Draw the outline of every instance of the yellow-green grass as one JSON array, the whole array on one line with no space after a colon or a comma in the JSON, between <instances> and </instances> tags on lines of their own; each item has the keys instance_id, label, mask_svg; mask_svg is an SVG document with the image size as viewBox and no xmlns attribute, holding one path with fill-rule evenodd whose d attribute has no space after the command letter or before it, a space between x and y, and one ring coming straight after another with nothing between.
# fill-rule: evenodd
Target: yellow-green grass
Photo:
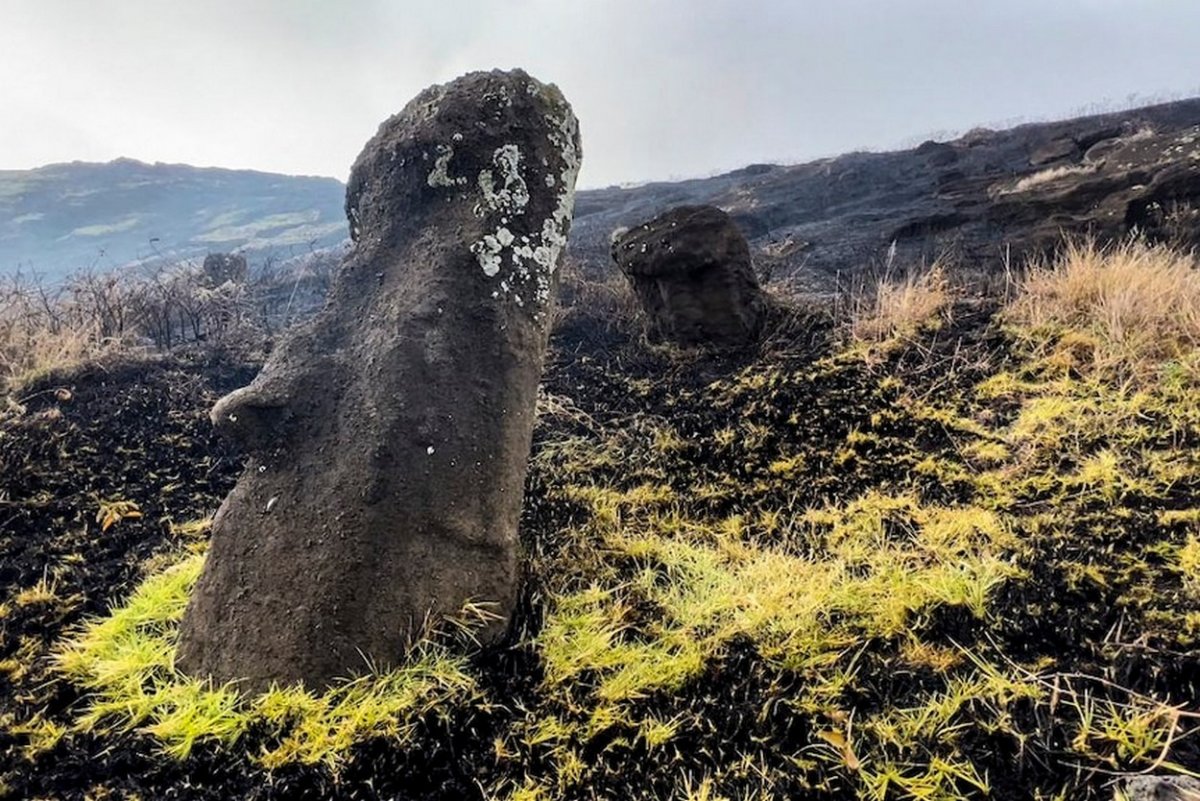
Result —
<instances>
[{"instance_id":1,"label":"yellow-green grass","mask_svg":"<svg viewBox=\"0 0 1200 801\"><path fill-rule=\"evenodd\" d=\"M1064 593L1076 574L1109 583L1174 582L1194 593L1198 546L1164 526L1106 565L1077 563L1051 555L1079 533L1077 521L1129 516L1125 500L1161 505L1166 519L1180 520L1179 488L1200 484L1200 463L1182 442L1200 433L1200 390L1194 314L1200 309L1194 262L1171 252L1135 244L1104 251L1077 245L1053 265L1037 267L999 318L1016 349L1007 367L963 395L942 397L903 391L900 380L885 377L905 418L937 423L958 443L957 455L926 456L913 472L970 486L970 499L955 506L927 504L914 491L875 491L823 508L754 509L754 481L742 482L743 507L732 517L713 519L695 511L698 499L729 496L698 483L684 496L660 484L594 486L579 479L606 469L577 450L561 457L561 469L577 478L563 493L589 506L589 523L571 534L576 571L552 599L540 645L548 681L565 699L554 742L561 753L616 725L640 731L639 704L686 688L721 658L728 643L749 640L767 662L809 678L808 689L787 701L823 720L845 720L853 710L841 708L864 648L884 653L895 644L902 660L934 667L944 682L919 704L858 720L857 736L829 754L854 776L866 798L962 798L986 795L989 781L953 743L968 733L1000 731L1023 743L1036 735L1020 729L1010 709L1015 704L1048 708L1072 737L1076 762L1110 769L1181 769L1168 755L1186 730L1170 700L1118 694L1122 700L1096 700L1095 686L1053 690L1050 677L1071 664L1016 665L1000 654L924 640L921 621L937 608L963 607L986 628L999 587L1024 580L1024 566L1059 570ZM947 306L944 283L922 303L904 302L912 283L880 296L869 326L859 319L851 354L875 365ZM1194 643L1196 613L1170 606L1170 590L1156 597L1119 595L1159 635ZM711 451L756 451L768 436L751 421L712 434ZM822 455L799 452L765 462L766 480L788 481ZM734 381L734 391L766 394L782 380L778 374L752 368ZM874 437L852 429L832 463L848 464ZM610 462L637 464L653 461L635 447ZM1169 543L1172 557L1160 570L1153 557L1159 542ZM572 781L570 774L540 786L550 796ZM1131 333L1147 326L1154 336Z\"/></svg>"},{"instance_id":2,"label":"yellow-green grass","mask_svg":"<svg viewBox=\"0 0 1200 801\"><path fill-rule=\"evenodd\" d=\"M81 731L136 728L156 738L170 755L184 759L202 739L232 745L254 725L265 726L277 735L258 757L264 766L322 762L336 769L355 743L379 735L403 741L417 718L434 708L472 696L475 682L466 672L464 658L432 643L414 652L404 667L352 680L321 694L294 687L275 688L248 698L231 685L219 686L181 674L174 666L178 625L203 564L204 555L192 554L145 581L126 602L101 619L91 622L56 654L58 672L91 692L87 710L72 726Z\"/></svg>"},{"instance_id":3,"label":"yellow-green grass","mask_svg":"<svg viewBox=\"0 0 1200 801\"><path fill-rule=\"evenodd\" d=\"M871 495L842 508L814 510L800 516L790 540L767 546L745 541L738 518L709 523L689 518L669 506L621 515L610 513L604 505L627 503L628 496L598 497L592 526L585 536L603 545L610 559L631 561L629 579L612 587L597 583L557 598L540 641L550 682L566 683L585 671L600 674L597 697L610 704L638 698L660 689L674 689L698 675L728 641L749 636L767 659L790 671L832 664L848 649L867 638L899 636L916 613L941 604L961 605L982 618L990 591L1019 572L1009 555L1017 546L998 517L982 509L923 508L915 498ZM641 631L633 641L623 635L634 624L629 609L647 604L663 611L649 632ZM906 528L905 539L893 542L886 529L891 525Z\"/></svg>"}]
</instances>

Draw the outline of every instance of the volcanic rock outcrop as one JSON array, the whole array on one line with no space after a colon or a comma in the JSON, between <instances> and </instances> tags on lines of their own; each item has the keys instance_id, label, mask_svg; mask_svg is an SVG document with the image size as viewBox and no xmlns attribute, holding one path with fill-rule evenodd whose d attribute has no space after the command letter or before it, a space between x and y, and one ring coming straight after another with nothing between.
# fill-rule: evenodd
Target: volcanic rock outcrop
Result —
<instances>
[{"instance_id":1,"label":"volcanic rock outcrop","mask_svg":"<svg viewBox=\"0 0 1200 801\"><path fill-rule=\"evenodd\" d=\"M252 690L299 681L315 688L368 667L394 665L430 625L475 603L494 615L477 634L484 643L504 635L516 598L519 578L517 529L556 274L570 225L580 153L576 119L558 89L516 71L471 74L421 93L379 129L353 165L345 202L355 245L341 265L325 309L279 344L254 382L220 400L211 413L215 424L242 443L251 456L245 472L214 518L211 550L182 625L178 663L185 671Z\"/></svg>"},{"instance_id":2,"label":"volcanic rock outcrop","mask_svg":"<svg viewBox=\"0 0 1200 801\"><path fill-rule=\"evenodd\" d=\"M611 265L611 230L636 225L676 205L713 205L727 212L747 238L760 276L766 266L793 291L833 294L889 264L921 264L944 258L958 269L995 273L1061 246L1064 234L1110 241L1137 232L1154 241L1200 248L1200 98L1056 122L1033 123L1002 131L978 131L946 142L927 142L913 149L878 153L858 152L798 165L757 165L707 178L581 191L572 230L572 257L589 276L601 276Z\"/></svg>"},{"instance_id":3,"label":"volcanic rock outcrop","mask_svg":"<svg viewBox=\"0 0 1200 801\"><path fill-rule=\"evenodd\" d=\"M754 339L760 329L766 303L753 271L749 248L744 236L726 213L712 206L679 206L631 230L614 235L611 254L622 272L627 276L646 314L653 334L683 344L709 343L733 345Z\"/></svg>"},{"instance_id":4,"label":"volcanic rock outcrop","mask_svg":"<svg viewBox=\"0 0 1200 801\"><path fill-rule=\"evenodd\" d=\"M990 186L993 204L987 215L991 221L1006 228L1027 231L1026 238L1037 248L1044 248L1065 233L1092 235L1125 235L1135 233L1186 248L1200 246L1200 125L1180 131L1159 133L1147 127L1109 138L1096 138L1079 161L1064 160L1036 173Z\"/></svg>"}]
</instances>

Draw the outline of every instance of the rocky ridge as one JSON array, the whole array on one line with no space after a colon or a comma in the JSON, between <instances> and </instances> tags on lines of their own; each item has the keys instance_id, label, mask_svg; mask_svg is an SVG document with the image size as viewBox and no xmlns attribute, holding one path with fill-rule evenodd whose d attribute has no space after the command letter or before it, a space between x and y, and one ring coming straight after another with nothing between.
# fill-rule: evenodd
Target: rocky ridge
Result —
<instances>
[{"instance_id":1,"label":"rocky ridge","mask_svg":"<svg viewBox=\"0 0 1200 801\"><path fill-rule=\"evenodd\" d=\"M610 231L639 223L677 204L711 204L729 213L750 241L757 268L764 276L787 277L810 290L829 290L843 277L888 260L892 247L901 263L952 255L959 263L988 269L1053 246L1066 233L1115 237L1135 230L1188 247L1200 243L1200 98L1126 111L1049 123L1028 124L1004 131L977 129L951 142L927 141L915 149L882 153L857 152L794 166L759 164L713 178L580 192L571 249L585 265L597 269L607 264Z\"/></svg>"}]
</instances>

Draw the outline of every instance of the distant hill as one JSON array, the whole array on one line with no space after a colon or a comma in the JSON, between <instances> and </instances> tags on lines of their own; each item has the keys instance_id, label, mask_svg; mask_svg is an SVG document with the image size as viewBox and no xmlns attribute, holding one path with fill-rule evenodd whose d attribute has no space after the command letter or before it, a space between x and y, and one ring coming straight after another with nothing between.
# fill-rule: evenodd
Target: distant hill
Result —
<instances>
[{"instance_id":1,"label":"distant hill","mask_svg":"<svg viewBox=\"0 0 1200 801\"><path fill-rule=\"evenodd\" d=\"M252 171L206 168L120 159L105 164L74 162L21 171L0 171L0 273L10 273L19 267L55 277L83 267L112 268L150 258L189 258L215 251L244 250L252 254L277 253L281 258L336 244L348 236L343 207L344 186L333 178L288 176Z\"/></svg>"}]
</instances>

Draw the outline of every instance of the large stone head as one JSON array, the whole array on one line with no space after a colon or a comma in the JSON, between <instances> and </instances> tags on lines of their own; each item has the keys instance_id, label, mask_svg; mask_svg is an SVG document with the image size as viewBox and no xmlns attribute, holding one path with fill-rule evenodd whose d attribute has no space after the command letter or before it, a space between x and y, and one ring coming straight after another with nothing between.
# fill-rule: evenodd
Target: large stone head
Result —
<instances>
[{"instance_id":1,"label":"large stone head","mask_svg":"<svg viewBox=\"0 0 1200 801\"><path fill-rule=\"evenodd\" d=\"M515 71L476 73L424 91L379 128L353 166L345 200L354 247L341 266L324 311L280 343L254 382L219 401L211 414L215 423L250 453L249 467L214 519L213 549L185 620L180 658L184 668L224 679L321 681L350 672L366 658L383 664L397 659L429 621L455 613L467 602L485 604L497 616L481 637L499 637L514 603L518 576L516 532L555 274L569 230L580 151L575 116L557 89Z\"/></svg>"}]
</instances>

